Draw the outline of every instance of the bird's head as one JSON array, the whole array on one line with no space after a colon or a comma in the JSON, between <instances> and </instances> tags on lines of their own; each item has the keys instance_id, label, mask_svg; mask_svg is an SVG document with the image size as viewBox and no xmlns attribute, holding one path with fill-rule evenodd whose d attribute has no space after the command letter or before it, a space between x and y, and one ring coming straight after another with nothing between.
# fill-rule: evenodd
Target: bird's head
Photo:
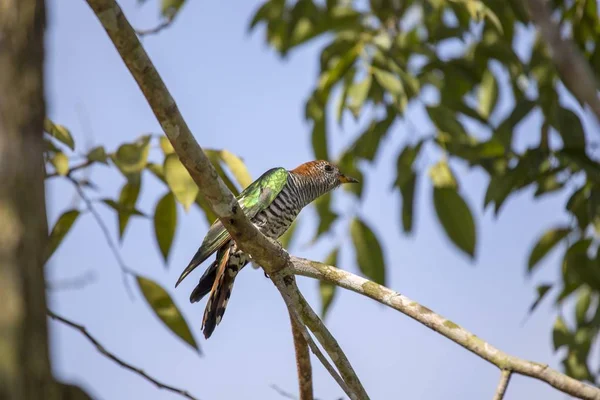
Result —
<instances>
[{"instance_id":1,"label":"bird's head","mask_svg":"<svg viewBox=\"0 0 600 400\"><path fill-rule=\"evenodd\" d=\"M356 183L360 182L356 179L343 174L337 166L324 160L315 160L317 161L312 161L302 164L293 170L291 172L297 175L305 177L318 183L324 188L326 192L332 190L345 183Z\"/></svg>"}]
</instances>

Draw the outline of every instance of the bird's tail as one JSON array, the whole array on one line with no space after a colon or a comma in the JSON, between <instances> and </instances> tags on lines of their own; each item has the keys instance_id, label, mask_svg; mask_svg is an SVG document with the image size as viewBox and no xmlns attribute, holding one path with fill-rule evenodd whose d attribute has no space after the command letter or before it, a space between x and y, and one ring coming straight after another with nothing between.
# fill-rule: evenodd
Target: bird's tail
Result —
<instances>
[{"instance_id":1,"label":"bird's tail","mask_svg":"<svg viewBox=\"0 0 600 400\"><path fill-rule=\"evenodd\" d=\"M206 340L210 337L216 327L220 322L224 314L228 301L230 297L236 275L242 266L237 264L239 257L231 257L231 247L228 247L217 259L211 267L215 266L214 271L214 276L209 298L205 310L202 323L202 329Z\"/></svg>"}]
</instances>

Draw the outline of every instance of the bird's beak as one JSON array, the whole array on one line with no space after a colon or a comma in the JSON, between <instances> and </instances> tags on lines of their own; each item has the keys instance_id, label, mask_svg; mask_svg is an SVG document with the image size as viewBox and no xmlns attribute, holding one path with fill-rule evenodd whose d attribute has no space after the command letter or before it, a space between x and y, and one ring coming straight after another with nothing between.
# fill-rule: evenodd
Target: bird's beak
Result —
<instances>
[{"instance_id":1,"label":"bird's beak","mask_svg":"<svg viewBox=\"0 0 600 400\"><path fill-rule=\"evenodd\" d=\"M359 183L359 181L357 179L347 176L343 174L340 174L339 179L340 182L343 183Z\"/></svg>"}]
</instances>

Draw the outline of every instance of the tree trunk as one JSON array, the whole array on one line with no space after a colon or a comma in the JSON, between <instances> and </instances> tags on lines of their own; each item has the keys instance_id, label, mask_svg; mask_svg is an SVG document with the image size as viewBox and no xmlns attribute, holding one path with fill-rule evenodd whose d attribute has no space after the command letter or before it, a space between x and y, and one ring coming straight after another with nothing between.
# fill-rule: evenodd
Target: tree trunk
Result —
<instances>
[{"instance_id":1,"label":"tree trunk","mask_svg":"<svg viewBox=\"0 0 600 400\"><path fill-rule=\"evenodd\" d=\"M43 66L44 56L45 0L0 0L0 294L0 399L31 400L69 398L90 398L75 387L57 384L53 379L49 359L44 272L44 251L48 234L45 203L43 148L43 122L45 115Z\"/></svg>"}]
</instances>

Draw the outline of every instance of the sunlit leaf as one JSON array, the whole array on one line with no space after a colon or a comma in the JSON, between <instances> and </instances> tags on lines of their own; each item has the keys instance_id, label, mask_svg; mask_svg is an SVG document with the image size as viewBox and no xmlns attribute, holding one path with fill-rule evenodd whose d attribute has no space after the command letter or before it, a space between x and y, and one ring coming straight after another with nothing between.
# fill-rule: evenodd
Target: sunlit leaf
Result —
<instances>
[{"instance_id":1,"label":"sunlit leaf","mask_svg":"<svg viewBox=\"0 0 600 400\"><path fill-rule=\"evenodd\" d=\"M245 164L239 157L232 153L226 150L221 150L220 155L223 161L227 166L239 184L244 190L252 181L251 176Z\"/></svg>"},{"instance_id":2,"label":"sunlit leaf","mask_svg":"<svg viewBox=\"0 0 600 400\"><path fill-rule=\"evenodd\" d=\"M172 192L168 192L157 203L154 214L154 226L155 236L160 250L166 264L175 233L177 222L177 209L175 199L175 197Z\"/></svg>"},{"instance_id":3,"label":"sunlit leaf","mask_svg":"<svg viewBox=\"0 0 600 400\"><path fill-rule=\"evenodd\" d=\"M429 175L435 187L440 188L448 188L457 189L458 185L456 180L446 160L442 160L429 169Z\"/></svg>"},{"instance_id":4,"label":"sunlit leaf","mask_svg":"<svg viewBox=\"0 0 600 400\"><path fill-rule=\"evenodd\" d=\"M364 222L358 218L354 218L351 223L350 230L351 237L355 248L357 263L362 273L368 278L381 285L385 285L386 280L384 255L382 249L376 236L369 226Z\"/></svg>"},{"instance_id":5,"label":"sunlit leaf","mask_svg":"<svg viewBox=\"0 0 600 400\"><path fill-rule=\"evenodd\" d=\"M226 173L222 166L222 160L221 156L220 151L214 150L205 150L204 151L206 155L209 159L222 180L223 180L225 184L234 195L235 196L239 195L239 190L230 178Z\"/></svg>"},{"instance_id":6,"label":"sunlit leaf","mask_svg":"<svg viewBox=\"0 0 600 400\"><path fill-rule=\"evenodd\" d=\"M447 235L457 247L472 258L474 258L476 245L476 230L474 220L471 212L467 204L454 187L434 187L433 192L433 199L434 205L438 219L445 231Z\"/></svg>"},{"instance_id":7,"label":"sunlit leaf","mask_svg":"<svg viewBox=\"0 0 600 400\"><path fill-rule=\"evenodd\" d=\"M493 73L488 69L484 74L481 84L479 88L479 111L481 115L487 118L491 115L497 103L499 90L497 81Z\"/></svg>"},{"instance_id":8,"label":"sunlit leaf","mask_svg":"<svg viewBox=\"0 0 600 400\"><path fill-rule=\"evenodd\" d=\"M136 276L136 280L143 295L157 317L176 335L199 352L200 349L193 336L184 318L168 293L157 282L141 276Z\"/></svg>"},{"instance_id":9,"label":"sunlit leaf","mask_svg":"<svg viewBox=\"0 0 600 400\"><path fill-rule=\"evenodd\" d=\"M363 47L363 43L360 42L350 49L344 56L340 57L337 63L330 69L322 73L317 86L320 93L328 94L332 87L332 86L342 79L343 77L351 68Z\"/></svg>"},{"instance_id":10,"label":"sunlit leaf","mask_svg":"<svg viewBox=\"0 0 600 400\"><path fill-rule=\"evenodd\" d=\"M321 298L321 318L325 319L328 311L334 299L336 292L336 285L320 280L319 282L319 286ZM332 266L337 266L337 261L339 250L338 248L335 248L327 257L324 262L324 264Z\"/></svg>"},{"instance_id":11,"label":"sunlit leaf","mask_svg":"<svg viewBox=\"0 0 600 400\"><path fill-rule=\"evenodd\" d=\"M530 253L528 264L528 272L532 272L535 266L562 240L571 232L571 229L567 227L557 227L559 228L554 228L547 231L540 237Z\"/></svg>"},{"instance_id":12,"label":"sunlit leaf","mask_svg":"<svg viewBox=\"0 0 600 400\"><path fill-rule=\"evenodd\" d=\"M557 317L553 329L553 335L552 333L553 340L554 350L557 350L563 346L568 345L572 342L572 335L565 323L562 317Z\"/></svg>"},{"instance_id":13,"label":"sunlit leaf","mask_svg":"<svg viewBox=\"0 0 600 400\"><path fill-rule=\"evenodd\" d=\"M162 16L168 19L173 19L177 14L180 10L186 0L161 0L161 12Z\"/></svg>"},{"instance_id":14,"label":"sunlit leaf","mask_svg":"<svg viewBox=\"0 0 600 400\"><path fill-rule=\"evenodd\" d=\"M65 154L61 152L57 152L52 156L50 160L56 171L56 173L62 176L66 176L69 171L69 159Z\"/></svg>"},{"instance_id":15,"label":"sunlit leaf","mask_svg":"<svg viewBox=\"0 0 600 400\"><path fill-rule=\"evenodd\" d=\"M395 95L405 94L403 85L401 81L397 76L390 72L381 69L373 68L373 73L375 78L382 87L391 93Z\"/></svg>"},{"instance_id":16,"label":"sunlit leaf","mask_svg":"<svg viewBox=\"0 0 600 400\"><path fill-rule=\"evenodd\" d=\"M80 214L80 210L67 210L59 217L51 231L46 245L45 260L47 261L52 255L61 243L69 231Z\"/></svg>"},{"instance_id":17,"label":"sunlit leaf","mask_svg":"<svg viewBox=\"0 0 600 400\"><path fill-rule=\"evenodd\" d=\"M53 137L62 143L66 145L72 150L74 150L75 146L73 138L69 130L65 127L61 125L55 124L49 119L45 117L44 122L44 131L48 133Z\"/></svg>"},{"instance_id":18,"label":"sunlit leaf","mask_svg":"<svg viewBox=\"0 0 600 400\"><path fill-rule=\"evenodd\" d=\"M372 76L373 75L369 74L362 81L355 83L350 87L348 91L348 95L351 99L350 103L348 107L354 116L358 117L369 92L371 86Z\"/></svg>"},{"instance_id":19,"label":"sunlit leaf","mask_svg":"<svg viewBox=\"0 0 600 400\"><path fill-rule=\"evenodd\" d=\"M118 149L117 152L111 155L111 159L120 171L130 180L138 178L140 173L146 166L148 157L150 141L150 136L143 136L134 143L129 143L121 145Z\"/></svg>"},{"instance_id":20,"label":"sunlit leaf","mask_svg":"<svg viewBox=\"0 0 600 400\"><path fill-rule=\"evenodd\" d=\"M587 321L587 314L591 304L592 300L592 292L588 286L585 286L580 289L578 299L576 303L575 310L576 321L579 326L583 326Z\"/></svg>"},{"instance_id":21,"label":"sunlit leaf","mask_svg":"<svg viewBox=\"0 0 600 400\"><path fill-rule=\"evenodd\" d=\"M187 170L180 161L177 154L173 153L166 156L164 160L164 164L163 168L166 181L178 202L183 205L186 212L194 201L199 191L198 187L189 174Z\"/></svg>"},{"instance_id":22,"label":"sunlit leaf","mask_svg":"<svg viewBox=\"0 0 600 400\"><path fill-rule=\"evenodd\" d=\"M165 156L174 153L174 149L169 139L165 136L161 136L159 140L160 146Z\"/></svg>"}]
</instances>

